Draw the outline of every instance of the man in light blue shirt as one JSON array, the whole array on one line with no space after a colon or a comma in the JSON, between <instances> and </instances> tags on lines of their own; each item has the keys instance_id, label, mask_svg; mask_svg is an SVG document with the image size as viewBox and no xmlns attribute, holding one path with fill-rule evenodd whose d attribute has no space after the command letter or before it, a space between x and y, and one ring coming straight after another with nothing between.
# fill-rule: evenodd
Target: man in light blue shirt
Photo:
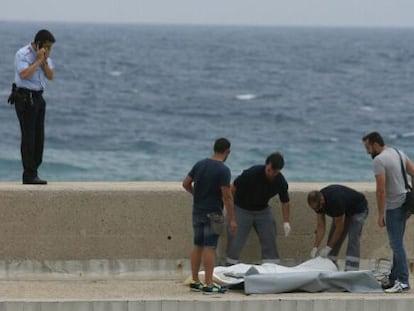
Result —
<instances>
[{"instance_id":1,"label":"man in light blue shirt","mask_svg":"<svg viewBox=\"0 0 414 311\"><path fill-rule=\"evenodd\" d=\"M38 168L42 162L44 143L44 126L46 103L43 97L43 91L46 85L46 80L52 80L54 76L53 65L52 61L49 56L55 40L54 36L47 30L42 29L36 34L34 41L18 50L15 57L15 81L10 101L15 107L16 113L19 120L21 132L21 153L23 168L23 184L47 184L47 180L43 180L38 177Z\"/></svg>"}]
</instances>

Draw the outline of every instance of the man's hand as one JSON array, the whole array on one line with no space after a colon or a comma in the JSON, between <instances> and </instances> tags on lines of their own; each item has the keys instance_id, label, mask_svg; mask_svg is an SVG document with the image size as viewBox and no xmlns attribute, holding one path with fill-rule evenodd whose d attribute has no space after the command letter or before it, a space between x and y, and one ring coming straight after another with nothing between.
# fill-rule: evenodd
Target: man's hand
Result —
<instances>
[{"instance_id":1,"label":"man's hand","mask_svg":"<svg viewBox=\"0 0 414 311\"><path fill-rule=\"evenodd\" d=\"M328 257L329 254L332 249L331 247L327 246L326 246L320 251L319 255L324 258Z\"/></svg>"},{"instance_id":2,"label":"man's hand","mask_svg":"<svg viewBox=\"0 0 414 311\"><path fill-rule=\"evenodd\" d=\"M378 223L379 227L385 227L385 220L384 215L379 215L378 218Z\"/></svg>"},{"instance_id":3,"label":"man's hand","mask_svg":"<svg viewBox=\"0 0 414 311\"><path fill-rule=\"evenodd\" d=\"M289 222L284 222L283 226L284 232L285 237L287 237L291 231L291 227Z\"/></svg>"},{"instance_id":4,"label":"man's hand","mask_svg":"<svg viewBox=\"0 0 414 311\"><path fill-rule=\"evenodd\" d=\"M310 253L310 257L313 258L315 258L318 251L318 248L317 247L313 247Z\"/></svg>"},{"instance_id":5,"label":"man's hand","mask_svg":"<svg viewBox=\"0 0 414 311\"><path fill-rule=\"evenodd\" d=\"M234 235L236 233L237 229L237 224L235 219L233 219L229 221L229 230L231 235Z\"/></svg>"},{"instance_id":6,"label":"man's hand","mask_svg":"<svg viewBox=\"0 0 414 311\"><path fill-rule=\"evenodd\" d=\"M44 52L45 62L50 55L51 49L49 48L44 48Z\"/></svg>"},{"instance_id":7,"label":"man's hand","mask_svg":"<svg viewBox=\"0 0 414 311\"><path fill-rule=\"evenodd\" d=\"M47 52L45 48L41 48L36 51L37 55L36 62L37 62L41 65L44 65L47 59Z\"/></svg>"}]
</instances>

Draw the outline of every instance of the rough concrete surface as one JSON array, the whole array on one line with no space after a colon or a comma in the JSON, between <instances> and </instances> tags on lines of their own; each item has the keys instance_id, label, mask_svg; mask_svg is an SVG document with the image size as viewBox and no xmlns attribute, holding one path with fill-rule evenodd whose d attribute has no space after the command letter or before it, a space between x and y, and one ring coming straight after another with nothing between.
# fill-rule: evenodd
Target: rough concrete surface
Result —
<instances>
[{"instance_id":1,"label":"rough concrete surface","mask_svg":"<svg viewBox=\"0 0 414 311\"><path fill-rule=\"evenodd\" d=\"M31 310L41 311L58 310L104 310L108 311L157 310L222 310L230 311L259 310L348 310L414 311L414 290L400 294L303 293L292 293L269 295L246 295L241 291L230 290L226 295L206 295L191 292L182 284L189 269L187 261L192 245L191 212L191 196L182 189L180 183L152 182L148 183L51 183L46 186L30 186L17 183L0 183L0 311ZM291 213L292 233L288 238L283 237L278 200L272 200L279 234L277 242L283 261L294 263L308 258L314 237L316 215L306 206L306 196L309 191L323 187L329 183L290 183L292 209ZM362 258L366 260L391 257L385 230L376 225L375 185L371 183L345 183L366 194L370 205L370 213L362 238ZM241 257L244 262L260 262L260 250L257 239L252 232ZM407 223L406 246L410 261L414 256L414 233L413 218ZM223 257L224 238L218 255ZM152 270L157 277L151 280ZM128 273L132 273L135 277L127 278Z\"/></svg>"}]
</instances>

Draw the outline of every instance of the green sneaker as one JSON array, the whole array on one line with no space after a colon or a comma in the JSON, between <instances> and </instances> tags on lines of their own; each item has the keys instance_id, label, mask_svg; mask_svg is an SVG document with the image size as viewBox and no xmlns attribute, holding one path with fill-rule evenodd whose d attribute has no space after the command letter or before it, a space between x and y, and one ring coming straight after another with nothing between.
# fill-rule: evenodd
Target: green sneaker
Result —
<instances>
[{"instance_id":1,"label":"green sneaker","mask_svg":"<svg viewBox=\"0 0 414 311\"><path fill-rule=\"evenodd\" d=\"M192 281L189 286L190 286L190 290L193 291L198 292L202 291L202 290L204 286L204 284L199 281Z\"/></svg>"},{"instance_id":2,"label":"green sneaker","mask_svg":"<svg viewBox=\"0 0 414 311\"><path fill-rule=\"evenodd\" d=\"M203 293L206 294L218 294L216 293L222 294L226 293L227 289L228 288L220 286L213 284L215 285L209 286L204 286L202 289Z\"/></svg>"}]
</instances>

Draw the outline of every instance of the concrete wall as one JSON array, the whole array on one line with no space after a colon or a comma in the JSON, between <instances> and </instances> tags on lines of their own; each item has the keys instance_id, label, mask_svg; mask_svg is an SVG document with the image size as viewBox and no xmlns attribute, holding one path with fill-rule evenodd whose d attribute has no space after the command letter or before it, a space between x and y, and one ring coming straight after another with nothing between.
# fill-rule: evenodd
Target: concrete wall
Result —
<instances>
[{"instance_id":1,"label":"concrete wall","mask_svg":"<svg viewBox=\"0 0 414 311\"><path fill-rule=\"evenodd\" d=\"M0 260L80 260L103 259L111 260L126 259L173 259L188 258L192 245L191 206L192 197L182 189L180 183L163 183L159 182L143 183L51 183L46 186L21 185L17 183L0 183ZM296 260L307 259L313 244L316 216L306 205L306 195L311 190L318 189L326 185L321 183L290 183L292 231L290 237L284 238L282 230L280 204L277 199L272 201L277 222L279 236L277 242L281 257L286 260L292 259ZM369 201L370 213L362 238L362 258L370 259L391 256L385 229L378 227L374 184L348 183L346 184L365 193ZM256 236L253 232L241 256L244 261L257 262L260 256L260 251ZM410 219L407 224L406 243L409 258L414 258L414 220ZM222 252L225 239L219 248Z\"/></svg>"}]
</instances>

